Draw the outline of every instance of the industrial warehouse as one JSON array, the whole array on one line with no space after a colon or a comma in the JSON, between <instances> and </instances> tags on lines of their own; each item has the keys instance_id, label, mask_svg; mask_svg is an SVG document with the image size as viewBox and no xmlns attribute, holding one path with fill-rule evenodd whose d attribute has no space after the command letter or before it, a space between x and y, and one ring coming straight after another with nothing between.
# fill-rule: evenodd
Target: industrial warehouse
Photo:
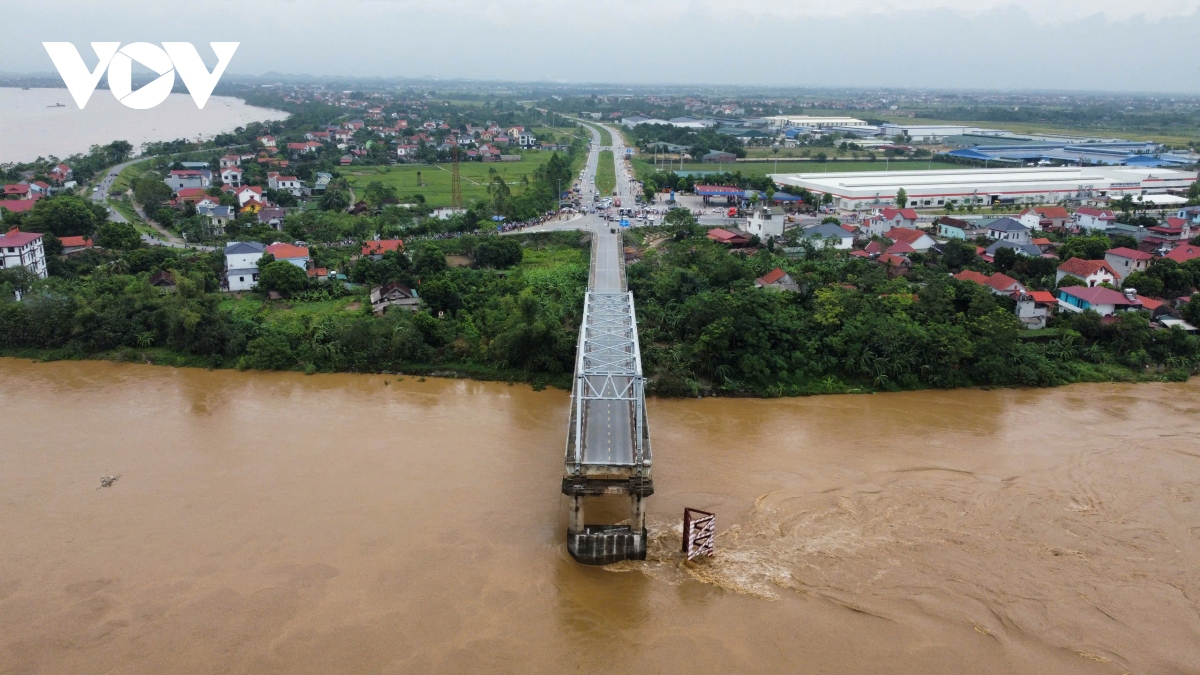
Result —
<instances>
[{"instance_id":1,"label":"industrial warehouse","mask_svg":"<svg viewBox=\"0 0 1200 675\"><path fill-rule=\"evenodd\" d=\"M915 207L940 207L949 202L962 205L1021 204L1053 203L1068 200L1084 202L1127 195L1182 194L1196 181L1196 173L1169 169L1126 167L1063 167L1057 168L948 170L783 174L772 174L771 178L778 185L805 189L818 195L831 194L835 207L843 209L871 209L895 204L897 194L902 188L907 196L907 205Z\"/></svg>"}]
</instances>

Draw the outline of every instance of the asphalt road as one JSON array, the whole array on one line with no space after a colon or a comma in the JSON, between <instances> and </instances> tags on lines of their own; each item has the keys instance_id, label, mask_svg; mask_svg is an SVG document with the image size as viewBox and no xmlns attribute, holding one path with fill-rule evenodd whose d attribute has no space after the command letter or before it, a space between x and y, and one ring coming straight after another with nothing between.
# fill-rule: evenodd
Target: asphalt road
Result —
<instances>
[{"instance_id":1,"label":"asphalt road","mask_svg":"<svg viewBox=\"0 0 1200 675\"><path fill-rule=\"evenodd\" d=\"M628 401L592 400L585 403L582 458L585 464L600 465L632 465L634 461L633 405ZM621 275L622 240L619 227L590 214L572 223L576 228L582 227L592 230L597 240L595 273L589 289L596 292L619 293L626 291ZM613 132L613 148L618 194L624 204L633 204L629 177L624 167L624 147L617 132ZM591 204L596 189L594 181L600 149L598 132L593 130L593 150L589 155L582 184L583 204ZM613 384L621 389L628 386L632 377L615 377Z\"/></svg>"}]
</instances>

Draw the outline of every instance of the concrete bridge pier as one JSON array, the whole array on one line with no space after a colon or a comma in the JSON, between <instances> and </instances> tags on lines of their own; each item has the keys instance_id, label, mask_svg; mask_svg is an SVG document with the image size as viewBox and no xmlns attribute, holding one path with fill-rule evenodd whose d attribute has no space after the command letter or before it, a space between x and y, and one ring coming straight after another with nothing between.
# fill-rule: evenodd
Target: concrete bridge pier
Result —
<instances>
[{"instance_id":1,"label":"concrete bridge pier","mask_svg":"<svg viewBox=\"0 0 1200 675\"><path fill-rule=\"evenodd\" d=\"M647 555L646 513L645 500L654 491L650 481L630 481L565 479L562 491L570 498L570 507L567 540L569 553L580 563L592 565L605 565L625 560L645 560ZM631 508L629 524L587 524L585 502L588 497L624 493L629 495Z\"/></svg>"}]
</instances>

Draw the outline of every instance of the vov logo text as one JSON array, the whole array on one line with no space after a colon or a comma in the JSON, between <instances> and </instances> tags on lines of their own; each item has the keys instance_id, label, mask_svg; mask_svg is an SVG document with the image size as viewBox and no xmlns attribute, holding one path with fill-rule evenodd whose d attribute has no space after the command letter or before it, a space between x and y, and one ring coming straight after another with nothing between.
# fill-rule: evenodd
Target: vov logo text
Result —
<instances>
[{"instance_id":1,"label":"vov logo text","mask_svg":"<svg viewBox=\"0 0 1200 675\"><path fill-rule=\"evenodd\" d=\"M80 109L85 107L106 71L111 92L125 106L135 109L150 109L162 103L170 94L174 86L176 72L180 76L197 106L202 110L240 44L236 42L215 42L209 43L218 60L216 67L210 73L194 46L185 42L164 42L161 47L140 41L123 46L118 42L92 42L91 46L98 59L95 69L89 70L75 46L67 42L43 42L44 46L69 91ZM132 65L136 61L160 76L136 91L132 90Z\"/></svg>"}]
</instances>

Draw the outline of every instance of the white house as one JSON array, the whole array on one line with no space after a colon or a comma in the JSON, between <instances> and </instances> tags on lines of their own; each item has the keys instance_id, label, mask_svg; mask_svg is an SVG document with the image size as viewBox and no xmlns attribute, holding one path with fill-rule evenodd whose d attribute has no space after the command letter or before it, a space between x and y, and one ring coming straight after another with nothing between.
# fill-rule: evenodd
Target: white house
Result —
<instances>
[{"instance_id":1,"label":"white house","mask_svg":"<svg viewBox=\"0 0 1200 675\"><path fill-rule=\"evenodd\" d=\"M221 180L227 185L234 187L240 187L242 184L243 174L243 170L235 166L224 168L221 172Z\"/></svg>"},{"instance_id":2,"label":"white house","mask_svg":"<svg viewBox=\"0 0 1200 675\"><path fill-rule=\"evenodd\" d=\"M926 232L919 230L900 227L895 227L885 233L884 236L896 242L904 242L913 248L915 252L922 253L926 253L936 245L936 241Z\"/></svg>"},{"instance_id":3,"label":"white house","mask_svg":"<svg viewBox=\"0 0 1200 675\"><path fill-rule=\"evenodd\" d=\"M257 282L259 274L257 264L264 254L265 246L258 242L231 242L225 245L224 251L226 259L226 287L230 292L252 290Z\"/></svg>"},{"instance_id":4,"label":"white house","mask_svg":"<svg viewBox=\"0 0 1200 675\"><path fill-rule=\"evenodd\" d=\"M1008 241L1020 244L1027 244L1031 242L1030 232L1031 228L1022 223L1009 217L997 219L987 226L988 237L998 241Z\"/></svg>"},{"instance_id":5,"label":"white house","mask_svg":"<svg viewBox=\"0 0 1200 675\"><path fill-rule=\"evenodd\" d=\"M1088 288L1073 286L1058 289L1058 299L1060 309L1073 312L1080 312L1090 309L1103 316L1111 316L1120 311L1127 311L1140 309L1143 305L1131 288L1124 293L1103 287L1094 287Z\"/></svg>"},{"instance_id":6,"label":"white house","mask_svg":"<svg viewBox=\"0 0 1200 675\"><path fill-rule=\"evenodd\" d=\"M43 244L43 235L39 233L33 233L21 232L18 228L14 228L0 236L0 269L11 269L17 267L25 267L42 279L46 278L48 274Z\"/></svg>"},{"instance_id":7,"label":"white house","mask_svg":"<svg viewBox=\"0 0 1200 675\"><path fill-rule=\"evenodd\" d=\"M746 230L749 234L757 236L764 241L769 238L782 236L784 227L784 218L781 211L773 214L771 207L762 207L754 210L748 222Z\"/></svg>"},{"instance_id":8,"label":"white house","mask_svg":"<svg viewBox=\"0 0 1200 675\"><path fill-rule=\"evenodd\" d=\"M185 169L180 170L172 170L169 176L163 180L172 190L176 192L182 189L193 188L206 188L211 186L211 172L207 170Z\"/></svg>"},{"instance_id":9,"label":"white house","mask_svg":"<svg viewBox=\"0 0 1200 675\"><path fill-rule=\"evenodd\" d=\"M257 186L243 186L235 192L239 203L239 208L244 207L250 200L255 200L263 204L262 188Z\"/></svg>"},{"instance_id":10,"label":"white house","mask_svg":"<svg viewBox=\"0 0 1200 675\"><path fill-rule=\"evenodd\" d=\"M887 229L894 227L899 227L911 229L915 229L917 225L918 215L914 209L908 208L889 208L882 209L880 215Z\"/></svg>"},{"instance_id":11,"label":"white house","mask_svg":"<svg viewBox=\"0 0 1200 675\"><path fill-rule=\"evenodd\" d=\"M1097 287L1104 282L1114 286L1117 282L1117 275L1107 262L1103 260L1086 260L1073 257L1060 265L1057 270L1056 283L1061 283L1064 278L1071 276L1084 281L1088 287Z\"/></svg>"},{"instance_id":12,"label":"white house","mask_svg":"<svg viewBox=\"0 0 1200 675\"><path fill-rule=\"evenodd\" d=\"M276 172L272 172L268 174L268 188L275 190L286 191L299 198L303 193L303 186L297 176L283 176Z\"/></svg>"},{"instance_id":13,"label":"white house","mask_svg":"<svg viewBox=\"0 0 1200 675\"><path fill-rule=\"evenodd\" d=\"M227 155L220 158L219 163L220 168L224 169L231 167L236 167L240 166L241 160L241 155Z\"/></svg>"},{"instance_id":14,"label":"white house","mask_svg":"<svg viewBox=\"0 0 1200 675\"><path fill-rule=\"evenodd\" d=\"M842 250L848 250L853 247L854 235L839 225L832 223L822 223L804 230L799 234L802 238L814 240L814 245L819 248L825 245L824 242L831 241L833 249Z\"/></svg>"},{"instance_id":15,"label":"white house","mask_svg":"<svg viewBox=\"0 0 1200 675\"><path fill-rule=\"evenodd\" d=\"M209 219L209 227L213 234L220 235L224 233L225 228L228 223L234 220L235 216L232 207L206 204L202 206L197 205L197 214Z\"/></svg>"},{"instance_id":16,"label":"white house","mask_svg":"<svg viewBox=\"0 0 1200 675\"><path fill-rule=\"evenodd\" d=\"M1080 207L1075 213L1076 220L1079 226L1086 230L1104 231L1110 228L1116 219L1114 212L1110 210L1090 207Z\"/></svg>"}]
</instances>

